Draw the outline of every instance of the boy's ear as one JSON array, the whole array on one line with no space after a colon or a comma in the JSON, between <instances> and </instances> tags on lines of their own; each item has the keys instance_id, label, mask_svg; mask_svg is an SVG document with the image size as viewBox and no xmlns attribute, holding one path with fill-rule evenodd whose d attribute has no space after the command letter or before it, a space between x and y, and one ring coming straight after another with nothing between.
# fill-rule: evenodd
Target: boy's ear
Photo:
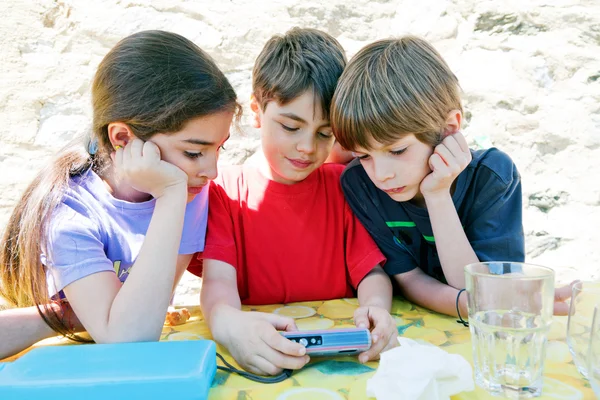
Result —
<instances>
[{"instance_id":1,"label":"boy's ear","mask_svg":"<svg viewBox=\"0 0 600 400\"><path fill-rule=\"evenodd\" d=\"M443 136L445 137L453 134L460 131L462 119L462 114L460 110L456 109L449 112L446 119L446 123Z\"/></svg>"},{"instance_id":2,"label":"boy's ear","mask_svg":"<svg viewBox=\"0 0 600 400\"><path fill-rule=\"evenodd\" d=\"M252 112L252 126L257 129L261 127L261 112L259 104L254 95L251 95L250 103L250 107Z\"/></svg>"},{"instance_id":3,"label":"boy's ear","mask_svg":"<svg viewBox=\"0 0 600 400\"><path fill-rule=\"evenodd\" d=\"M135 136L128 125L122 122L113 122L108 125L108 137L110 141L113 148L117 146L125 147Z\"/></svg>"}]
</instances>

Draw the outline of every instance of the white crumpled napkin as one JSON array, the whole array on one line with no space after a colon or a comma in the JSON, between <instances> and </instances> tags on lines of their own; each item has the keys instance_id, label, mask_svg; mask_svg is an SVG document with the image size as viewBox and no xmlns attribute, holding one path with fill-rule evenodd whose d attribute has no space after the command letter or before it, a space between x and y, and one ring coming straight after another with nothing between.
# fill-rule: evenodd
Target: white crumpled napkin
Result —
<instances>
[{"instance_id":1,"label":"white crumpled napkin","mask_svg":"<svg viewBox=\"0 0 600 400\"><path fill-rule=\"evenodd\" d=\"M374 397L378 400L402 399L407 400L447 400L451 396L461 392L474 390L474 384L471 365L460 355L450 354L435 346L420 344L413 340L405 338L398 338L400 346L382 353L378 369L373 377L367 381L367 396Z\"/></svg>"}]
</instances>

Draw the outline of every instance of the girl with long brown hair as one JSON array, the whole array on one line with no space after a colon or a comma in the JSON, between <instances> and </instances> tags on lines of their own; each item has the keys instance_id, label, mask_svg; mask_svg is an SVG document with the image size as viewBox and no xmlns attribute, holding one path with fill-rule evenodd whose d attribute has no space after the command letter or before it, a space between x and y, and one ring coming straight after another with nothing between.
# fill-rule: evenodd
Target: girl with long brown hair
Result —
<instances>
[{"instance_id":1,"label":"girl with long brown hair","mask_svg":"<svg viewBox=\"0 0 600 400\"><path fill-rule=\"evenodd\" d=\"M47 168L41 171L26 190L14 210L0 244L0 295L15 309L0 312L0 359L56 332L76 339L69 309L96 342L126 342L158 340L173 290L194 253L203 250L208 206L208 182L216 176L219 150L228 137L232 119L241 110L231 85L209 56L188 40L176 34L159 31L146 31L131 35L118 43L99 64L92 86L93 128L87 143L73 143L62 150Z\"/></svg>"}]
</instances>

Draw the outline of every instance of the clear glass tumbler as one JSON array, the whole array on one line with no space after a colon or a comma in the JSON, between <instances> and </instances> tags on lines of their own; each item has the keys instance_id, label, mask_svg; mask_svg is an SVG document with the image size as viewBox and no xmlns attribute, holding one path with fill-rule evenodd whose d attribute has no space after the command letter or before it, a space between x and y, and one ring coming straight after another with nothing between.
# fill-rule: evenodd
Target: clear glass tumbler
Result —
<instances>
[{"instance_id":1,"label":"clear glass tumbler","mask_svg":"<svg viewBox=\"0 0 600 400\"><path fill-rule=\"evenodd\" d=\"M600 301L600 282L580 282L573 284L567 329L567 343L575 365L581 374L587 378L586 358L590 341L590 334L592 327L593 315L595 307Z\"/></svg>"},{"instance_id":2,"label":"clear glass tumbler","mask_svg":"<svg viewBox=\"0 0 600 400\"><path fill-rule=\"evenodd\" d=\"M541 395L547 335L552 320L554 301L554 271L546 267L516 262L483 262L466 265L465 270L466 287L468 296L469 321L472 339L475 380L476 384L494 395L516 398L531 398Z\"/></svg>"},{"instance_id":3,"label":"clear glass tumbler","mask_svg":"<svg viewBox=\"0 0 600 400\"><path fill-rule=\"evenodd\" d=\"M590 383L597 398L600 398L600 305L595 305L590 335L589 346L589 350L587 356L587 364L588 378Z\"/></svg>"}]
</instances>

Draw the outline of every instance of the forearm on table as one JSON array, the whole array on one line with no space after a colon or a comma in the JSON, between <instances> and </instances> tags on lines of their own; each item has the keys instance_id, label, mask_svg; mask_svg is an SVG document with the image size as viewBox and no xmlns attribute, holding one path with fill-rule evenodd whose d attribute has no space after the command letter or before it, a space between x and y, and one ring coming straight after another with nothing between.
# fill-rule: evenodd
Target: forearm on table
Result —
<instances>
[{"instance_id":1,"label":"forearm on table","mask_svg":"<svg viewBox=\"0 0 600 400\"><path fill-rule=\"evenodd\" d=\"M365 276L359 284L357 290L357 294L360 306L374 306L382 308L388 311L392 310L391 309L392 298L393 294L392 285L389 277L381 267L377 266Z\"/></svg>"},{"instance_id":2,"label":"forearm on table","mask_svg":"<svg viewBox=\"0 0 600 400\"><path fill-rule=\"evenodd\" d=\"M404 297L408 300L416 304L446 315L457 316L456 304L456 300L459 290L453 287L443 283L427 275L418 268L406 273L395 275L394 278L397 282ZM464 293L460 295L459 304L461 316L465 319L467 318L467 295Z\"/></svg>"},{"instance_id":3,"label":"forearm on table","mask_svg":"<svg viewBox=\"0 0 600 400\"><path fill-rule=\"evenodd\" d=\"M465 287L464 267L468 264L478 262L478 258L471 245L465 233L450 194L438 197L426 199L427 207L435 240L435 244L444 275L449 285L455 288L460 289Z\"/></svg>"},{"instance_id":4,"label":"forearm on table","mask_svg":"<svg viewBox=\"0 0 600 400\"><path fill-rule=\"evenodd\" d=\"M181 279L194 255L192 254L186 254L184 255L179 255L177 259L176 273L175 274L174 281L172 289L172 296L174 296L178 285Z\"/></svg>"},{"instance_id":5,"label":"forearm on table","mask_svg":"<svg viewBox=\"0 0 600 400\"><path fill-rule=\"evenodd\" d=\"M27 348L41 340L57 335L55 331L48 326L39 314L36 307L27 307L0 311L0 360L11 356Z\"/></svg>"},{"instance_id":6,"label":"forearm on table","mask_svg":"<svg viewBox=\"0 0 600 400\"><path fill-rule=\"evenodd\" d=\"M221 343L227 332L227 324L231 322L227 316L233 311L237 311L241 310L241 303L237 287L232 287L231 282L220 280L208 280L204 279L201 291L201 307L203 315L215 340Z\"/></svg>"},{"instance_id":7,"label":"forearm on table","mask_svg":"<svg viewBox=\"0 0 600 400\"><path fill-rule=\"evenodd\" d=\"M167 192L157 199L152 218L139 254L126 281L120 289L111 304L105 330L101 334L102 341L113 342L158 340L164 324L166 312L170 302L176 274L176 267L184 220L186 193L178 191Z\"/></svg>"}]
</instances>

